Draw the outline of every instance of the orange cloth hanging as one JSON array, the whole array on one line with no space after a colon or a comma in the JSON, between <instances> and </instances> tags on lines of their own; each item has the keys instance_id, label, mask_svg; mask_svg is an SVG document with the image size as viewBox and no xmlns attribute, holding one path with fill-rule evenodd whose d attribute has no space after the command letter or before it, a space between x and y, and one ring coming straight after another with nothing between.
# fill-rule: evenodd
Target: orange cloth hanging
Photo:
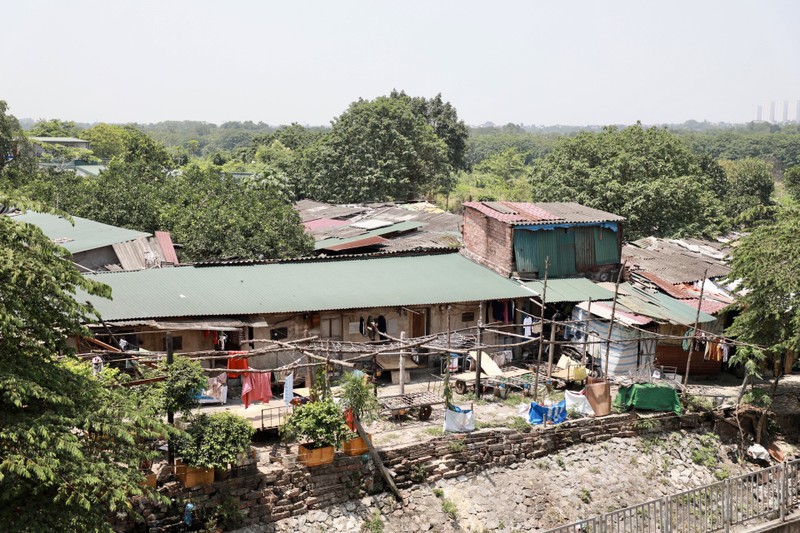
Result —
<instances>
[{"instance_id":1,"label":"orange cloth hanging","mask_svg":"<svg viewBox=\"0 0 800 533\"><path fill-rule=\"evenodd\" d=\"M228 370L235 369L248 369L248 362L247 358L229 358L227 364ZM242 374L228 372L228 378L233 379L237 378ZM229 352L229 355L235 355L237 352Z\"/></svg>"}]
</instances>

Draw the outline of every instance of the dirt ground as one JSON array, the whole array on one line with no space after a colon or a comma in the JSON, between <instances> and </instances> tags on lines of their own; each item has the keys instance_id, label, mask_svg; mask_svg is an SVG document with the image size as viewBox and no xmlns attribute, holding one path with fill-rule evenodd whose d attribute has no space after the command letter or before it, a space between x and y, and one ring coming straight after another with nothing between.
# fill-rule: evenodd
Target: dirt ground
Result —
<instances>
[{"instance_id":1,"label":"dirt ground","mask_svg":"<svg viewBox=\"0 0 800 533\"><path fill-rule=\"evenodd\" d=\"M380 448L425 441L443 435L444 403L433 406L430 418L424 421L419 420L415 411L399 416L386 412L376 421L366 425L365 429L373 435L373 442ZM519 393L510 393L506 399L497 398L490 389L478 400L472 392L465 395L453 394L453 402L463 408L472 408L475 412L477 429L492 427L510 427L526 423L523 417L531 400ZM722 373L712 378L691 379L687 391L694 396L703 396L722 406L733 404L741 386L741 380L728 373ZM274 397L269 404L253 404L246 409L238 397L232 396L226 405L209 405L200 407L197 412L230 411L248 418L258 430L262 428L262 410L285 406L281 396ZM781 379L773 410L781 414L800 413L800 375L790 375ZM411 373L411 381L405 385L405 394L428 391L441 398L442 382L440 378L431 374L428 369L418 369ZM386 375L378 384L378 398L400 394L400 386L391 384ZM273 438L266 436L261 446L277 448L279 443L277 436ZM556 390L547 394L554 401L562 399ZM769 380L763 380L756 385L766 387L770 386ZM612 385L612 398L616 391Z\"/></svg>"}]
</instances>

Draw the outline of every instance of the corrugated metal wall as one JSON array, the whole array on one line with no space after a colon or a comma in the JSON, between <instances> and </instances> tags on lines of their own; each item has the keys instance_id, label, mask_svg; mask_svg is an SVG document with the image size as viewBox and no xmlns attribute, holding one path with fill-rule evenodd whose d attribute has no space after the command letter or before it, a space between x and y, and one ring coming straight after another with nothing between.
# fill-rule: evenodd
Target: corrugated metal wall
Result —
<instances>
[{"instance_id":1,"label":"corrugated metal wall","mask_svg":"<svg viewBox=\"0 0 800 533\"><path fill-rule=\"evenodd\" d=\"M550 258L548 276L553 278L571 276L581 272L595 271L598 265L619 263L619 253L616 233L608 229L597 227L575 227L566 229L542 230L535 231L520 229L514 230L514 248L517 271L523 273L537 273L540 278L544 277L546 257Z\"/></svg>"},{"instance_id":2,"label":"corrugated metal wall","mask_svg":"<svg viewBox=\"0 0 800 533\"><path fill-rule=\"evenodd\" d=\"M618 238L617 233L608 229L599 227L593 227L595 264L597 265L614 264L620 262L618 243Z\"/></svg>"},{"instance_id":3,"label":"corrugated metal wall","mask_svg":"<svg viewBox=\"0 0 800 533\"><path fill-rule=\"evenodd\" d=\"M518 271L528 273L538 272L539 277L544 277L545 269L545 261L549 257L548 277L563 277L576 274L575 249L575 233L570 230L557 229L537 231L519 230L514 231L514 245Z\"/></svg>"}]
</instances>

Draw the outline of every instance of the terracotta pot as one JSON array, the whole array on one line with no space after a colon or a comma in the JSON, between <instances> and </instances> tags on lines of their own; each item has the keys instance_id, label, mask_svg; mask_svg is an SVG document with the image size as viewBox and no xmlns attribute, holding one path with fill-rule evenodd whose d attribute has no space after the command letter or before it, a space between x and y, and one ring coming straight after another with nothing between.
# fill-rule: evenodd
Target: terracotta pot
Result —
<instances>
[{"instance_id":1,"label":"terracotta pot","mask_svg":"<svg viewBox=\"0 0 800 533\"><path fill-rule=\"evenodd\" d=\"M344 442L342 446L342 449L345 454L349 456L356 456L361 455L368 452L369 449L367 444L361 437L357 437ZM371 443L371 434L367 433L367 437Z\"/></svg>"},{"instance_id":2,"label":"terracotta pot","mask_svg":"<svg viewBox=\"0 0 800 533\"><path fill-rule=\"evenodd\" d=\"M144 481L139 484L144 487L155 488L157 485L157 475L154 473L144 473L145 477Z\"/></svg>"},{"instance_id":3,"label":"terracotta pot","mask_svg":"<svg viewBox=\"0 0 800 533\"><path fill-rule=\"evenodd\" d=\"M196 468L184 465L185 470L182 472L179 470L176 471L176 475L181 482L186 488L190 488L201 485L213 483L214 479L214 468Z\"/></svg>"},{"instance_id":4,"label":"terracotta pot","mask_svg":"<svg viewBox=\"0 0 800 533\"><path fill-rule=\"evenodd\" d=\"M320 465L333 463L334 459L334 446L326 446L318 448L313 448L311 444L301 444L298 448L298 459L304 464L309 467L319 466Z\"/></svg>"}]
</instances>

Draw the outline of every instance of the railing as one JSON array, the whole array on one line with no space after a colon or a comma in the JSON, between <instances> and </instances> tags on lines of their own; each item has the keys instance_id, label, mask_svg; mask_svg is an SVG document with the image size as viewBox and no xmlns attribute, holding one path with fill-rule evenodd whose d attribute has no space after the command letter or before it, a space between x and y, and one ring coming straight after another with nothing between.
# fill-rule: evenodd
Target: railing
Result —
<instances>
[{"instance_id":1,"label":"railing","mask_svg":"<svg viewBox=\"0 0 800 533\"><path fill-rule=\"evenodd\" d=\"M782 519L800 503L800 459L726 480L692 489L640 504L562 526L549 530L544 533L701 533L721 531L728 532L731 526L753 520Z\"/></svg>"}]
</instances>

